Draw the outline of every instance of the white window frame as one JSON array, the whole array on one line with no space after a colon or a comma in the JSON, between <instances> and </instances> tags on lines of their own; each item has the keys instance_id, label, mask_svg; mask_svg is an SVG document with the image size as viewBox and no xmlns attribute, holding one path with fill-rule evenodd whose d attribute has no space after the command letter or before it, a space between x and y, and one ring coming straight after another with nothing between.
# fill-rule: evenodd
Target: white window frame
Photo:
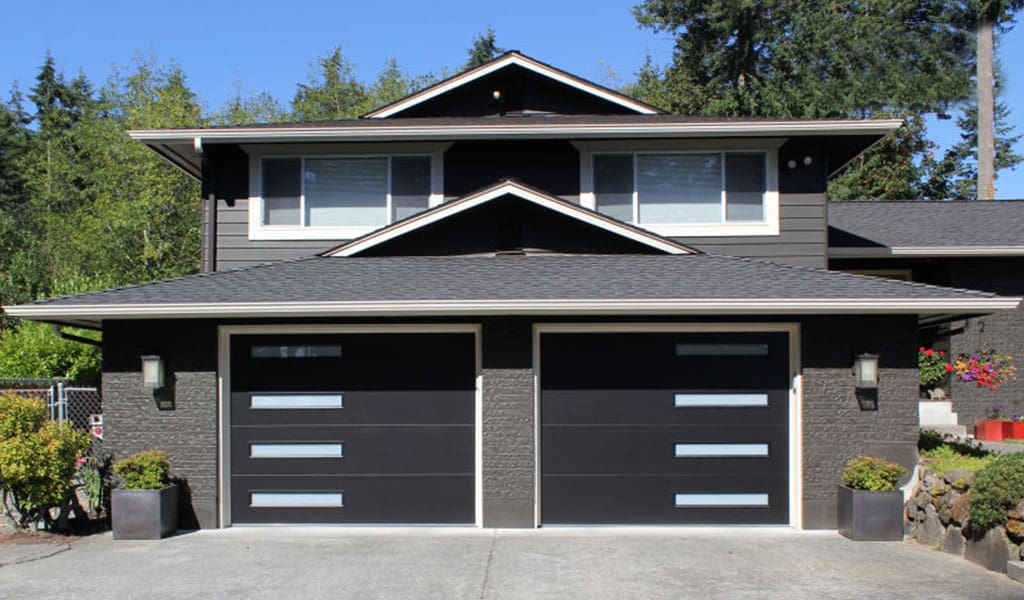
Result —
<instances>
[{"instance_id":1,"label":"white window frame","mask_svg":"<svg viewBox=\"0 0 1024 600\"><path fill-rule=\"evenodd\" d=\"M271 147L241 146L249 155L248 239L253 240L344 240L356 238L392 223L391 157L424 156L431 158L431 180L427 209L443 204L443 155L449 144L331 144L327 145L276 145ZM369 226L311 226L305 225L306 217L304 207L304 171L306 158L387 158L386 201L387 221L381 225ZM300 225L271 225L263 223L265 214L262 190L262 167L264 159L289 159L301 159L300 176Z\"/></svg>"},{"instance_id":2,"label":"white window frame","mask_svg":"<svg viewBox=\"0 0 1024 600\"><path fill-rule=\"evenodd\" d=\"M684 237L739 236L777 236L780 232L780 199L778 179L778 150L787 139L768 138L755 140L650 140L630 143L613 141L573 142L580 154L580 202L583 207L593 210L597 209L593 178L593 156L603 154L627 154L633 157L633 225L664 236ZM753 153L764 152L766 162L764 204L764 219L760 221L726 221L727 201L725 187L725 164L722 165L721 222L685 223L639 223L636 161L639 154L704 154Z\"/></svg>"}]
</instances>

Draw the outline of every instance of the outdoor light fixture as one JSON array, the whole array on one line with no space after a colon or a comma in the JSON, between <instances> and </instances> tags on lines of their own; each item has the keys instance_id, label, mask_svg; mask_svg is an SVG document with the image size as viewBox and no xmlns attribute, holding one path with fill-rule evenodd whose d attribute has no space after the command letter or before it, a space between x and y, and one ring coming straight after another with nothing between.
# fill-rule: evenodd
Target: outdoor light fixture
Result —
<instances>
[{"instance_id":1,"label":"outdoor light fixture","mask_svg":"<svg viewBox=\"0 0 1024 600\"><path fill-rule=\"evenodd\" d=\"M164 387L164 365L163 360L160 356L154 355L145 355L141 356L143 385L147 390L154 391Z\"/></svg>"},{"instance_id":2,"label":"outdoor light fixture","mask_svg":"<svg viewBox=\"0 0 1024 600\"><path fill-rule=\"evenodd\" d=\"M500 102L502 99L502 91L496 89L492 91L492 99L496 102Z\"/></svg>"},{"instance_id":3,"label":"outdoor light fixture","mask_svg":"<svg viewBox=\"0 0 1024 600\"><path fill-rule=\"evenodd\" d=\"M863 353L855 358L853 369L855 393L861 410L878 410L878 366L879 356L875 354Z\"/></svg>"},{"instance_id":4,"label":"outdoor light fixture","mask_svg":"<svg viewBox=\"0 0 1024 600\"><path fill-rule=\"evenodd\" d=\"M813 162L813 158L809 155L808 155L803 158L803 164L806 166L810 166Z\"/></svg>"}]
</instances>

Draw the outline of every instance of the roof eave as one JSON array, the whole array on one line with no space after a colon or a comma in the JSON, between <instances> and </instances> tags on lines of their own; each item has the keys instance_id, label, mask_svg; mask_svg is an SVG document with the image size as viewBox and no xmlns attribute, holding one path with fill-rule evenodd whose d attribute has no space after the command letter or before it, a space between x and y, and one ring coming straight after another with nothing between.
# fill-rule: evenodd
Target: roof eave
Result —
<instances>
[{"instance_id":1,"label":"roof eave","mask_svg":"<svg viewBox=\"0 0 1024 600\"><path fill-rule=\"evenodd\" d=\"M980 257L991 256L1000 257L1024 256L1024 246L1007 245L1009 246L889 246L864 248L856 247L830 247L828 251L829 258L894 258L937 257Z\"/></svg>"},{"instance_id":2,"label":"roof eave","mask_svg":"<svg viewBox=\"0 0 1024 600\"><path fill-rule=\"evenodd\" d=\"M358 316L363 317L406 316L563 315L797 315L814 314L983 314L1016 308L1023 298L1017 297L931 299L909 298L822 299L806 298L779 299L735 298L681 299L537 299L332 302L141 304L18 305L6 308L8 314L29 320L78 322L148 318L241 318Z\"/></svg>"}]
</instances>

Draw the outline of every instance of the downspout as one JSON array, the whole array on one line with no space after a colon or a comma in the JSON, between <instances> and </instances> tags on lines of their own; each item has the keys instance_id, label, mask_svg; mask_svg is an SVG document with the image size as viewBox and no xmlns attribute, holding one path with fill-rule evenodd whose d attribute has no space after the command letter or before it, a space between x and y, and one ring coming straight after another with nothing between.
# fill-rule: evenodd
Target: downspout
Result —
<instances>
[{"instance_id":1,"label":"downspout","mask_svg":"<svg viewBox=\"0 0 1024 600\"><path fill-rule=\"evenodd\" d=\"M102 340L95 340L67 333L62 330L62 326L57 324L52 324L52 328L53 332L58 338L102 348Z\"/></svg>"},{"instance_id":2,"label":"downspout","mask_svg":"<svg viewBox=\"0 0 1024 600\"><path fill-rule=\"evenodd\" d=\"M201 186L205 199L205 217L207 225L202 234L202 272L216 272L216 247L217 231L216 194L213 190L214 188L215 176L213 164L204 151L202 138L198 136L193 139L193 146L196 153L200 156L202 176Z\"/></svg>"}]
</instances>

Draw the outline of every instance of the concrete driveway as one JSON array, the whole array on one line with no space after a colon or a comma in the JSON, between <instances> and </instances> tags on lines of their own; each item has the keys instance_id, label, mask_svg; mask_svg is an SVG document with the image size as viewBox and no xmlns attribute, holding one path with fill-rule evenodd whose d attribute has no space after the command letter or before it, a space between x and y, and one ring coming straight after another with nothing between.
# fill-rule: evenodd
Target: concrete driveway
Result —
<instances>
[{"instance_id":1,"label":"concrete driveway","mask_svg":"<svg viewBox=\"0 0 1024 600\"><path fill-rule=\"evenodd\" d=\"M799 532L771 529L545 529L534 531L501 530L285 527L281 528L237 528L184 534L158 542L113 541L108 534L77 541L64 551L16 560L9 545L0 547L0 598L84 599L89 598L268 598L294 600L305 598L474 598L930 598L1024 599L1024 586L959 559L910 542L853 543L832 532Z\"/></svg>"}]
</instances>

